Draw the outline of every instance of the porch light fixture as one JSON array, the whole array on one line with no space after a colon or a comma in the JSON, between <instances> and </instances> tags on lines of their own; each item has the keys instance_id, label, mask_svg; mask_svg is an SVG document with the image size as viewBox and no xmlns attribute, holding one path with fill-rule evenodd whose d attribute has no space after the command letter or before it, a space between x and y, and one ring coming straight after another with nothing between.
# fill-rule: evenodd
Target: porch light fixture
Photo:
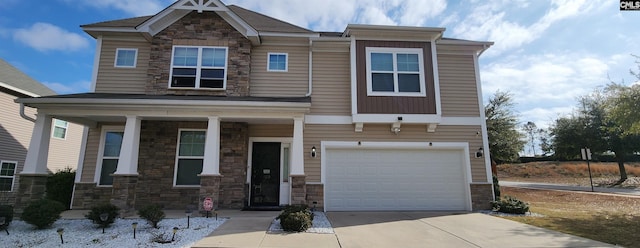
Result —
<instances>
[{"instance_id":1,"label":"porch light fixture","mask_svg":"<svg viewBox=\"0 0 640 248\"><path fill-rule=\"evenodd\" d=\"M314 145L311 149L311 157L314 158L316 157L316 148Z\"/></svg>"},{"instance_id":2,"label":"porch light fixture","mask_svg":"<svg viewBox=\"0 0 640 248\"><path fill-rule=\"evenodd\" d=\"M59 234L61 242L61 244L64 244L63 236L64 230L63 228L58 228L57 231L58 235Z\"/></svg>"},{"instance_id":3,"label":"porch light fixture","mask_svg":"<svg viewBox=\"0 0 640 248\"><path fill-rule=\"evenodd\" d=\"M476 159L477 158L479 158L483 157L483 154L484 152L482 147L480 147L475 154Z\"/></svg>"},{"instance_id":4,"label":"porch light fixture","mask_svg":"<svg viewBox=\"0 0 640 248\"><path fill-rule=\"evenodd\" d=\"M133 232L133 238L136 239L136 229L138 224L137 222L133 222L132 224Z\"/></svg>"}]
</instances>

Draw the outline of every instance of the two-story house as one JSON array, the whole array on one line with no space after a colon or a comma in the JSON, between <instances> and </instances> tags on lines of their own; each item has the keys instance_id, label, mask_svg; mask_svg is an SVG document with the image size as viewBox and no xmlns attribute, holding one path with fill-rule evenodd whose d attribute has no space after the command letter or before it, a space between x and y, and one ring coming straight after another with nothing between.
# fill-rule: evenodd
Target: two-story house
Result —
<instances>
[{"instance_id":1,"label":"two-story house","mask_svg":"<svg viewBox=\"0 0 640 248\"><path fill-rule=\"evenodd\" d=\"M14 205L21 180L19 174L23 169L30 143L29 143L34 127L36 109L24 107L14 101L19 98L55 95L54 91L25 74L4 60L0 58L0 204ZM45 175L49 172L55 172L67 168L76 169L79 156L79 150L84 126L58 119L53 119L47 128L50 136L48 148L38 146L38 149L48 149L51 156L45 159L44 168Z\"/></svg>"},{"instance_id":2,"label":"two-story house","mask_svg":"<svg viewBox=\"0 0 640 248\"><path fill-rule=\"evenodd\" d=\"M72 203L73 209L85 209L102 202L111 202L128 211L152 203L163 205L167 209L183 209L188 205L201 205L204 198L210 197L218 208L266 207L303 203L330 211L363 210L463 210L486 209L493 198L488 152L488 145L482 105L478 56L493 43L443 38L444 28L361 25L348 25L344 32L318 32L299 27L234 5L228 6L216 0L198 1L180 0L155 15L83 25L82 29L97 40L92 93L20 99L20 103L39 109L33 143L47 143L47 126L54 117L88 125L89 130L81 150L82 156ZM42 174L46 150L35 150L39 160L26 164L23 174L33 175Z\"/></svg>"}]
</instances>

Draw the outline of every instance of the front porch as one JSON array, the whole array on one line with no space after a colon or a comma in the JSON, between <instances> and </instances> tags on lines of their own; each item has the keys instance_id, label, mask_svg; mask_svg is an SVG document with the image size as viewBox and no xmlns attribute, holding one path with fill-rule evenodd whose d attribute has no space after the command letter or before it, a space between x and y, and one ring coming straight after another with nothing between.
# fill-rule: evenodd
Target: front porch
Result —
<instances>
[{"instance_id":1,"label":"front porch","mask_svg":"<svg viewBox=\"0 0 640 248\"><path fill-rule=\"evenodd\" d=\"M251 137L266 135L273 137L268 133L251 133L250 128L254 126L269 125L276 129L287 130L277 132L291 140L287 182L291 182L288 203L294 204L305 203L303 131L304 114L309 111L309 100L255 99L259 102L234 101L231 105L228 98L221 101L210 99L187 100L183 99L166 100L152 104L154 100L125 103L126 99L101 103L92 99L73 100L50 97L49 102L42 98L22 99L29 106L38 108L38 114L28 158L21 176L32 177L43 174L46 164L48 137L46 124L54 118L78 122L87 126L75 183L71 209L87 209L101 203L109 202L121 208L126 215L135 213L135 209L151 204L158 204L167 209L184 209L188 206L196 207L201 211L203 198L211 197L215 208L240 209L250 204L250 151L249 146ZM44 192L20 192L29 196L20 203L23 207L28 201L40 198ZM181 141L187 131L200 137L190 143ZM114 149L113 140L117 140L119 146ZM192 102L185 106L184 101Z\"/></svg>"}]
</instances>

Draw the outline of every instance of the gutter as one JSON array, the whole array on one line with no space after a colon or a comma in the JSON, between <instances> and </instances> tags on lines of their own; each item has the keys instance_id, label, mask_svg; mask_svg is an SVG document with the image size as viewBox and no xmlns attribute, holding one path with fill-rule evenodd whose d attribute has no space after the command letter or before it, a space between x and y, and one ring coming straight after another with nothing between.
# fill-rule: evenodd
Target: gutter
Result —
<instances>
[{"instance_id":1,"label":"gutter","mask_svg":"<svg viewBox=\"0 0 640 248\"><path fill-rule=\"evenodd\" d=\"M308 76L309 74L308 83L308 91L305 95L305 97L309 97L312 94L313 88L312 88L313 64L312 60L313 56L313 51L312 53L313 47L312 48L313 42L313 41L311 38L309 41L309 58L308 65L309 63L308 70Z\"/></svg>"},{"instance_id":2,"label":"gutter","mask_svg":"<svg viewBox=\"0 0 640 248\"><path fill-rule=\"evenodd\" d=\"M25 112L25 107L24 103L20 103L20 116L24 119L35 123L36 120L35 119L31 117L26 115Z\"/></svg>"}]
</instances>

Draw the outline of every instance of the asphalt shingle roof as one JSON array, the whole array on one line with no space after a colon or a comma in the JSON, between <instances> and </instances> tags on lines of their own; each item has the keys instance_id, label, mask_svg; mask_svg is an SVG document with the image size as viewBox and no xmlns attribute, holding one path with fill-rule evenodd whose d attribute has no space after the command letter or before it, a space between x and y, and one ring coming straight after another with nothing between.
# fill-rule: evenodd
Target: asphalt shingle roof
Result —
<instances>
[{"instance_id":1,"label":"asphalt shingle roof","mask_svg":"<svg viewBox=\"0 0 640 248\"><path fill-rule=\"evenodd\" d=\"M0 82L10 86L16 88L35 94L42 96L55 95L57 94L55 92L39 82L30 77L21 71L4 60L0 58Z\"/></svg>"}]
</instances>

